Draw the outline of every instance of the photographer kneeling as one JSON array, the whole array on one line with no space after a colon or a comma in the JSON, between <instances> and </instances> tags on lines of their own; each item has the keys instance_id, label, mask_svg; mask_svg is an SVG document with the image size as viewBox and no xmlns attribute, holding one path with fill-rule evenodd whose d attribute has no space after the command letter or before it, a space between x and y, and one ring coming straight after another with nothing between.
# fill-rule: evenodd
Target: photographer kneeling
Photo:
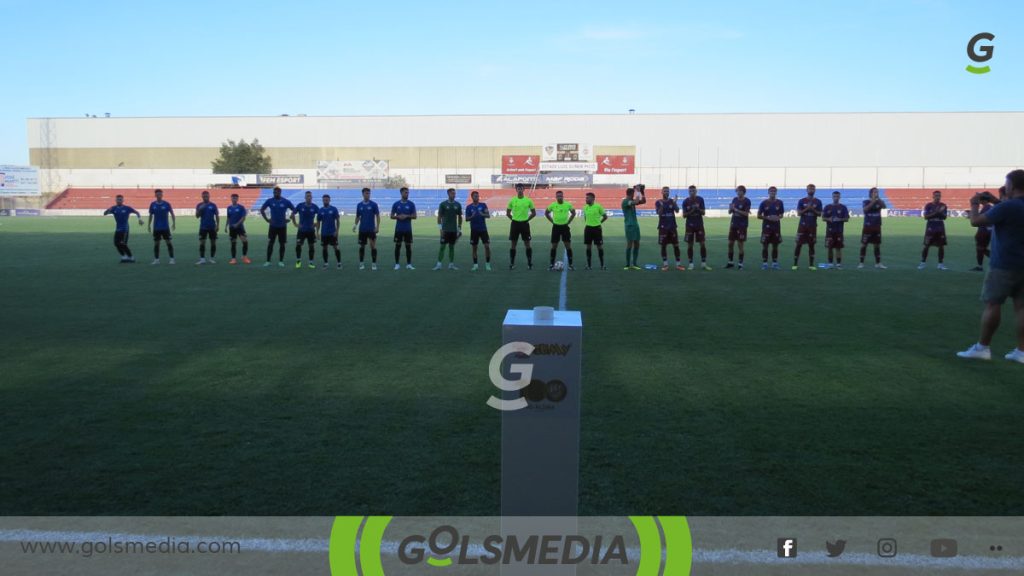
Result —
<instances>
[{"instance_id":1,"label":"photographer kneeling","mask_svg":"<svg viewBox=\"0 0 1024 576\"><path fill-rule=\"evenodd\" d=\"M1017 347L1006 355L1005 359L1024 364L1024 170L1014 170L1006 176L1006 199L1002 202L987 192L975 195L970 202L970 219L973 226L993 226L990 268L983 287L981 298L986 306L982 314L979 341L967 350L956 354L962 358L990 360L991 356L990 344L993 336L999 326L1002 305L1008 298L1013 300L1016 320ZM983 200L993 203L993 207L984 214L979 214L979 206Z\"/></svg>"}]
</instances>

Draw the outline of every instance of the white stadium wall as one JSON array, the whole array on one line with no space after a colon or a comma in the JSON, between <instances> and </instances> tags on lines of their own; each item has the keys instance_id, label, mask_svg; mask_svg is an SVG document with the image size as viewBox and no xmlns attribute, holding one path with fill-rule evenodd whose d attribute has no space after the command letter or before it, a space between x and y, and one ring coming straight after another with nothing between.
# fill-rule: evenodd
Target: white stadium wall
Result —
<instances>
[{"instance_id":1,"label":"white stadium wall","mask_svg":"<svg viewBox=\"0 0 1024 576\"><path fill-rule=\"evenodd\" d=\"M275 174L304 174L306 187L316 187L315 160L361 160L365 158L336 158L345 149L359 149L382 160L399 151L408 159L417 150L454 149L456 153L435 156L471 158L464 166L412 161L392 165L391 173L403 175L413 187L443 187L445 174L473 174L473 187L490 187L490 175L500 173L500 154L538 154L543 144L559 142L591 143L597 153L636 154L636 175L594 175L595 185L642 181L651 186L696 184L701 187L762 186L799 187L811 181L825 187L962 187L998 185L1007 171L1023 165L1024 112L1000 113L691 114L404 116L336 117L75 118L29 119L28 142L33 164L41 167L40 180L45 192L71 186L184 186L203 186L230 181L230 176L212 175L208 160L224 140L257 139L271 151L294 151L292 165L275 160ZM124 166L105 150L130 151L131 164Z\"/></svg>"}]
</instances>

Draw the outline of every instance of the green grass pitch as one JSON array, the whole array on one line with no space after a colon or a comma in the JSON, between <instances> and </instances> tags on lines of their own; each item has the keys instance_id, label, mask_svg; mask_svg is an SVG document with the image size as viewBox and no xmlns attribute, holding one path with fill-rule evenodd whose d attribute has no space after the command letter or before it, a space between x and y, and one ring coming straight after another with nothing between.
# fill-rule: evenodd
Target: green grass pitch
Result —
<instances>
[{"instance_id":1,"label":"green grass pitch","mask_svg":"<svg viewBox=\"0 0 1024 576\"><path fill-rule=\"evenodd\" d=\"M437 251L436 230L431 223L418 222L414 271L393 272L390 222L383 224L379 272L355 270L355 241L343 224L343 271L228 266L227 236L221 235L217 266L196 268L196 220L183 216L175 236L178 266L151 267L152 245L143 228L133 227L131 245L141 264L118 265L109 218L0 218L0 407L0 513L7 515L170 515L497 514L499 498L499 414L484 404L493 389L486 374L506 309L557 304L560 275L546 272L548 224L535 224L537 269L507 271L506 221L492 222L496 271L471 273L466 238L457 247L458 272L430 272ZM656 514L723 515L981 515L1024 514L1020 472L1024 467L1019 407L1024 403L1024 370L1000 359L1013 346L1009 308L994 347L999 360L975 364L953 356L975 340L982 275L974 272L972 229L962 220L950 222L949 272L916 269L924 223L918 219L888 219L883 250L890 271L854 270L860 221L853 220L845 271L789 271L796 223L785 221L781 272L759 271L759 244L749 243L746 271L724 270L726 220L708 221L711 272L625 272L621 220L606 223L608 271L583 272L582 229L575 228L577 271L568 274L568 308L582 311L585 330L580 514L589 515ZM644 219L641 264L658 262L654 219ZM249 220L254 260L263 261L266 228Z\"/></svg>"}]
</instances>

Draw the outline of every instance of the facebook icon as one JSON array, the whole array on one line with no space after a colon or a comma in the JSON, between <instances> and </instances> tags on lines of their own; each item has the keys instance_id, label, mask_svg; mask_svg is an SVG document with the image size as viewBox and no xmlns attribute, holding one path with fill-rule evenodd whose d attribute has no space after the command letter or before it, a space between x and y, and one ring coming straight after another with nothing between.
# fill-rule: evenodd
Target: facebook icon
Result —
<instances>
[{"instance_id":1,"label":"facebook icon","mask_svg":"<svg viewBox=\"0 0 1024 576\"><path fill-rule=\"evenodd\" d=\"M793 558L797 557L797 540L794 538L779 538L777 542L777 553L779 558Z\"/></svg>"}]
</instances>

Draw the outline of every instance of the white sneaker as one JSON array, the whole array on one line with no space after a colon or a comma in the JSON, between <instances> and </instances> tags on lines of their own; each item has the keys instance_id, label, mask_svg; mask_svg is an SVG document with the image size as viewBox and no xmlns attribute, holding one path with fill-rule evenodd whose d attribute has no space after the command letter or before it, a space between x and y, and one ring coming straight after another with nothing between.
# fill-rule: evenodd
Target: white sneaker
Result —
<instances>
[{"instance_id":1,"label":"white sneaker","mask_svg":"<svg viewBox=\"0 0 1024 576\"><path fill-rule=\"evenodd\" d=\"M431 269L434 271L438 271L442 269L442 265L441 262L437 262L437 264Z\"/></svg>"},{"instance_id":2,"label":"white sneaker","mask_svg":"<svg viewBox=\"0 0 1024 576\"><path fill-rule=\"evenodd\" d=\"M407 270L415 270L415 268L413 265L409 264L407 264L406 267Z\"/></svg>"},{"instance_id":3,"label":"white sneaker","mask_svg":"<svg viewBox=\"0 0 1024 576\"><path fill-rule=\"evenodd\" d=\"M840 270L844 269L841 263L837 263L835 267L835 269Z\"/></svg>"},{"instance_id":4,"label":"white sneaker","mask_svg":"<svg viewBox=\"0 0 1024 576\"><path fill-rule=\"evenodd\" d=\"M857 268L860 269L864 269L865 267L864 263L862 262L858 264ZM876 267L877 269L877 264Z\"/></svg>"},{"instance_id":5,"label":"white sneaker","mask_svg":"<svg viewBox=\"0 0 1024 576\"><path fill-rule=\"evenodd\" d=\"M204 258L200 258L196 263L197 266L204 265L207 263L206 259Z\"/></svg>"},{"instance_id":6,"label":"white sneaker","mask_svg":"<svg viewBox=\"0 0 1024 576\"><path fill-rule=\"evenodd\" d=\"M337 269L340 270L343 268L341 263L339 262L337 265Z\"/></svg>"},{"instance_id":7,"label":"white sneaker","mask_svg":"<svg viewBox=\"0 0 1024 576\"><path fill-rule=\"evenodd\" d=\"M696 269L696 265L692 262L690 263L689 264L689 270L694 270Z\"/></svg>"},{"instance_id":8,"label":"white sneaker","mask_svg":"<svg viewBox=\"0 0 1024 576\"><path fill-rule=\"evenodd\" d=\"M168 264L174 265L175 264L175 260L174 258L170 258L168 262Z\"/></svg>"},{"instance_id":9,"label":"white sneaker","mask_svg":"<svg viewBox=\"0 0 1024 576\"><path fill-rule=\"evenodd\" d=\"M964 351L956 353L959 358L973 359L986 360L991 360L991 351L989 347L983 347L979 344L975 344Z\"/></svg>"},{"instance_id":10,"label":"white sneaker","mask_svg":"<svg viewBox=\"0 0 1024 576\"><path fill-rule=\"evenodd\" d=\"M125 263L129 261L129 259L127 256L123 256L120 258L120 262Z\"/></svg>"},{"instance_id":11,"label":"white sneaker","mask_svg":"<svg viewBox=\"0 0 1024 576\"><path fill-rule=\"evenodd\" d=\"M943 263L939 263L937 266L937 269L940 270L948 270L948 266L947 268Z\"/></svg>"},{"instance_id":12,"label":"white sneaker","mask_svg":"<svg viewBox=\"0 0 1024 576\"><path fill-rule=\"evenodd\" d=\"M922 270L926 268L926 264L925 262L921 262L917 267L918 270Z\"/></svg>"},{"instance_id":13,"label":"white sneaker","mask_svg":"<svg viewBox=\"0 0 1024 576\"><path fill-rule=\"evenodd\" d=\"M151 265L158 265L161 263L160 259L154 259L151 263Z\"/></svg>"},{"instance_id":14,"label":"white sneaker","mask_svg":"<svg viewBox=\"0 0 1024 576\"><path fill-rule=\"evenodd\" d=\"M761 268L761 270L768 270L769 268L769 267L768 263L762 263Z\"/></svg>"},{"instance_id":15,"label":"white sneaker","mask_svg":"<svg viewBox=\"0 0 1024 576\"><path fill-rule=\"evenodd\" d=\"M394 266L394 270L397 271L399 271L401 268L400 264L396 263Z\"/></svg>"},{"instance_id":16,"label":"white sneaker","mask_svg":"<svg viewBox=\"0 0 1024 576\"><path fill-rule=\"evenodd\" d=\"M471 268L471 271L478 271L479 269L479 265L477 264L473 264Z\"/></svg>"},{"instance_id":17,"label":"white sneaker","mask_svg":"<svg viewBox=\"0 0 1024 576\"><path fill-rule=\"evenodd\" d=\"M208 264L215 265L216 263L215 259L211 257L211 258L208 259Z\"/></svg>"},{"instance_id":18,"label":"white sneaker","mask_svg":"<svg viewBox=\"0 0 1024 576\"><path fill-rule=\"evenodd\" d=\"M888 267L881 263L878 263L874 265L876 269L880 269L884 270Z\"/></svg>"},{"instance_id":19,"label":"white sneaker","mask_svg":"<svg viewBox=\"0 0 1024 576\"><path fill-rule=\"evenodd\" d=\"M1020 350L1019 348L1015 348L1014 350L1004 356L1005 359L1011 361L1019 363L1024 364L1024 351Z\"/></svg>"},{"instance_id":20,"label":"white sneaker","mask_svg":"<svg viewBox=\"0 0 1024 576\"><path fill-rule=\"evenodd\" d=\"M456 270L460 269L453 263L451 263L448 265L448 269L451 270Z\"/></svg>"},{"instance_id":21,"label":"white sneaker","mask_svg":"<svg viewBox=\"0 0 1024 576\"><path fill-rule=\"evenodd\" d=\"M376 263L372 263L374 264L371 264L371 270L373 271L377 271L378 269L378 267Z\"/></svg>"},{"instance_id":22,"label":"white sneaker","mask_svg":"<svg viewBox=\"0 0 1024 576\"><path fill-rule=\"evenodd\" d=\"M365 270L365 264L361 262L359 265L359 270Z\"/></svg>"}]
</instances>

